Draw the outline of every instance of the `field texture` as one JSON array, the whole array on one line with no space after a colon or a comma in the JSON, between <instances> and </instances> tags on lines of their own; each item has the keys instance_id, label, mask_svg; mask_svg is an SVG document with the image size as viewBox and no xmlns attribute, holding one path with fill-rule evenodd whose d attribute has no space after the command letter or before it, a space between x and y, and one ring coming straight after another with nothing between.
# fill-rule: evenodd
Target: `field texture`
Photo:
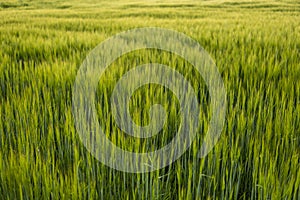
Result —
<instances>
[{"instance_id":1,"label":"field texture","mask_svg":"<svg viewBox=\"0 0 300 200\"><path fill-rule=\"evenodd\" d=\"M86 1L0 0L0 199L171 199L300 199L300 4L299 0L239 1L228 0L194 1ZM82 144L75 128L72 112L72 89L78 69L90 51L102 41L115 34L133 28L150 26L167 28L182 32L199 42L216 62L227 92L227 107L225 124L219 141L212 151L204 158L199 158L198 153L211 116L209 94L201 76L193 71L193 67L178 56L152 49L134 51L119 58L110 66L105 75L99 82L96 101L99 121L104 127L108 138L117 145L129 151L144 152L157 149L167 144L180 125L180 115L178 102L172 92L158 85L151 84L136 91L130 102L130 111L134 121L143 126L149 124L149 115L148 110L153 103L160 103L165 107L168 117L167 122L159 134L148 139L138 139L126 136L116 125L111 115L109 98L118 79L130 69L144 63L160 63L171 66L183 75L195 89L202 110L196 139L182 157L169 166L153 172L136 174L117 171L106 166L93 157Z\"/></svg>"}]
</instances>

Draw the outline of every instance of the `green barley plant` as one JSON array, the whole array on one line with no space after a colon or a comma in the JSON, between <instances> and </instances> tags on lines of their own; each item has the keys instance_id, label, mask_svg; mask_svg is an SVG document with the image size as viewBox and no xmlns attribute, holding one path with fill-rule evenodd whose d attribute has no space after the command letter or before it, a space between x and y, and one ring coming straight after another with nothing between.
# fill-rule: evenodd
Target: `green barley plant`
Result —
<instances>
[{"instance_id":1,"label":"green barley plant","mask_svg":"<svg viewBox=\"0 0 300 200\"><path fill-rule=\"evenodd\" d=\"M84 1L10 0L6 1L0 0L0 199L268 199L300 199L300 3L296 0L268 0L238 1L234 0L214 1L131 1ZM75 128L72 112L72 89L78 69L89 52L101 42L117 33L139 27L162 27L182 32L196 40L214 59L223 80L227 93L227 104L226 119L219 142L205 158L199 158L199 151L211 117L209 92L200 74L196 73L192 65L182 58L171 53L154 49L137 50L122 56L113 62L99 81L96 98L96 108L99 123L105 127L105 134L113 143L127 151L140 152L153 151L166 145L173 138L173 134L180 126L180 107L175 95L169 90L157 84L148 84L136 90L130 101L129 109L134 122L142 126L149 124L149 108L154 104L160 103L167 112L166 122L162 130L156 135L147 139L140 139L129 136L117 127L111 112L110 96L118 80L131 69L145 63L160 63L170 66L184 76L194 88L201 108L199 125L196 138L188 150L172 164L164 168L148 173L126 173L107 167L91 155L83 145Z\"/></svg>"}]
</instances>

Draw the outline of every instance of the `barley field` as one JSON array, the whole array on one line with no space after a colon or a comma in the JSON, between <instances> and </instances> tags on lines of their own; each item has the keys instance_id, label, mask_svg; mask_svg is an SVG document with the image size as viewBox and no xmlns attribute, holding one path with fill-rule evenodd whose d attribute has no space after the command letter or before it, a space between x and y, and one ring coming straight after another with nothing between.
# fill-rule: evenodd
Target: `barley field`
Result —
<instances>
[{"instance_id":1,"label":"barley field","mask_svg":"<svg viewBox=\"0 0 300 200\"><path fill-rule=\"evenodd\" d=\"M29 0L0 0L0 199L143 199L300 199L300 2L296 0L247 0L165 1L159 0L143 1L135 0L115 1L75 0L71 1ZM161 169L145 173L127 173L110 168L94 158L81 142L75 127L72 112L72 90L77 72L88 53L104 40L120 32L139 27L160 27L181 32L194 39L207 51L216 64L223 80L227 95L227 104L225 124L218 142L206 157L200 158L198 154L211 116L209 92L199 73L195 73L192 65L180 57L167 52L154 49L137 50L120 57L105 71L105 75L99 81L96 98L96 105L99 123L103 124L107 137L115 144L129 151L144 152L161 148L169 142L180 125L179 103L173 93L160 85L149 84L136 91L130 100L130 112L135 123L144 126L149 123L149 107L157 102L163 105L167 113L167 121L160 133L148 139L139 139L127 136L115 123L111 113L109 98L117 81L129 70L139 65L147 63L162 63L175 69L185 77L195 89L201 109L199 125L196 138L190 147L180 158L170 165Z\"/></svg>"}]
</instances>

